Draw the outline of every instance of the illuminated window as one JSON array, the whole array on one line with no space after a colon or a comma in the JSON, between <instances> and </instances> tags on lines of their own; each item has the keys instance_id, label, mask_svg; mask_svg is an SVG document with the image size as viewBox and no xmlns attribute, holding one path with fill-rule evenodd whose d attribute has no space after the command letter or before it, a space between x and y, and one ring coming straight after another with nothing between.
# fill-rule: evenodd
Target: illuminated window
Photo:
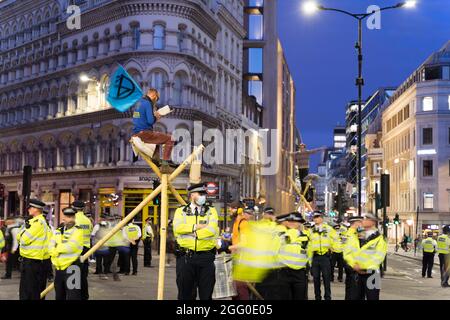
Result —
<instances>
[{"instance_id":1,"label":"illuminated window","mask_svg":"<svg viewBox=\"0 0 450 320\"><path fill-rule=\"evenodd\" d=\"M248 19L249 19L248 34L248 39L253 40L262 40L263 38L263 15L261 14L249 14Z\"/></svg>"},{"instance_id":2,"label":"illuminated window","mask_svg":"<svg viewBox=\"0 0 450 320\"><path fill-rule=\"evenodd\" d=\"M434 203L433 205L434 199L434 195L431 193L424 193L424 197L423 208L426 209L433 209L434 207Z\"/></svg>"},{"instance_id":3,"label":"illuminated window","mask_svg":"<svg viewBox=\"0 0 450 320\"><path fill-rule=\"evenodd\" d=\"M423 100L423 106L422 110L425 111L432 111L433 109L433 98L431 97L424 97Z\"/></svg>"}]
</instances>

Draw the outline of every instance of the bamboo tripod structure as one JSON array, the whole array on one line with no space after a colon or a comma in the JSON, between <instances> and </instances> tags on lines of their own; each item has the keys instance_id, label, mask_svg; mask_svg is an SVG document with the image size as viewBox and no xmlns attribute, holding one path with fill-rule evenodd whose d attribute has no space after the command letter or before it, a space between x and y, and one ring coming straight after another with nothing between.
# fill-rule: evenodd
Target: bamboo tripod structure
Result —
<instances>
[{"instance_id":1,"label":"bamboo tripod structure","mask_svg":"<svg viewBox=\"0 0 450 320\"><path fill-rule=\"evenodd\" d=\"M291 177L289 176L288 178L291 184L298 195L300 196L301 202L303 202L308 209L309 210L312 212L314 211L310 203L306 200L305 196L309 189L311 185L311 180L308 181L304 191L303 194L297 185Z\"/></svg>"},{"instance_id":2,"label":"bamboo tripod structure","mask_svg":"<svg viewBox=\"0 0 450 320\"><path fill-rule=\"evenodd\" d=\"M160 234L161 238L160 245L160 258L159 265L158 288L157 300L163 300L164 287L165 271L166 245L168 214L168 188L180 204L186 205L185 201L176 190L171 183L185 168L189 164L203 151L204 146L200 145L176 168L174 172L169 175L161 172L157 166L153 163L149 157L142 153L138 152L141 157L145 160L150 167L161 180L161 184L149 195L131 212L119 223L113 228L100 240L82 256L80 258L81 264L85 261L109 240L113 236L123 228L127 224L151 201L161 192L161 215L160 219L161 223ZM41 299L45 297L50 291L54 289L54 283L52 283L40 294Z\"/></svg>"}]
</instances>

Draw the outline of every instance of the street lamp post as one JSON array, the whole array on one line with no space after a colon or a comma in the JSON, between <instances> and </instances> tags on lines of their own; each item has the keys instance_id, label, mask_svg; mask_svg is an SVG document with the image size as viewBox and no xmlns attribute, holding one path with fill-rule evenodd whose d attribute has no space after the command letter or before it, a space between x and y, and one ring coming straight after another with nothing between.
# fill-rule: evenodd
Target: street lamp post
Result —
<instances>
[{"instance_id":1,"label":"street lamp post","mask_svg":"<svg viewBox=\"0 0 450 320\"><path fill-rule=\"evenodd\" d=\"M364 79L362 75L363 58L362 47L362 21L377 12L392 9L403 8L401 7L411 8L415 6L416 2L415 0L407 0L409 1L402 2L395 5L381 8L377 11L373 11L369 13L354 14L344 10L333 8L328 8L318 4L314 1L305 2L303 8L305 12L310 14L318 10L339 12L357 19L358 23L358 40L355 46L358 52L358 76L356 80L356 84L358 88L358 114L357 137L357 174L358 186L357 190L358 196L358 215L361 215L362 211L362 189L361 173L362 171L362 149L361 151L362 139L362 88L364 85Z\"/></svg>"}]
</instances>

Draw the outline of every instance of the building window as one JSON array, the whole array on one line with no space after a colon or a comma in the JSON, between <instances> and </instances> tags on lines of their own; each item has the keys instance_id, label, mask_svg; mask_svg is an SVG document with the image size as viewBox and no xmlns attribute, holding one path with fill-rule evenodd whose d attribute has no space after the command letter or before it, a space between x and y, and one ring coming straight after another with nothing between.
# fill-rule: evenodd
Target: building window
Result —
<instances>
[{"instance_id":1,"label":"building window","mask_svg":"<svg viewBox=\"0 0 450 320\"><path fill-rule=\"evenodd\" d=\"M159 24L154 26L153 45L154 49L159 50L163 50L165 47L165 27L162 25Z\"/></svg>"},{"instance_id":2,"label":"building window","mask_svg":"<svg viewBox=\"0 0 450 320\"><path fill-rule=\"evenodd\" d=\"M248 19L249 26L248 27L248 39L253 40L263 40L263 32L264 28L263 23L263 15L256 8L256 11L252 9L252 14L249 14ZM257 14L253 14L254 11Z\"/></svg>"},{"instance_id":3,"label":"building window","mask_svg":"<svg viewBox=\"0 0 450 320\"><path fill-rule=\"evenodd\" d=\"M248 95L250 96L254 96L259 105L262 105L262 95L263 85L262 81L258 80L250 80L248 83Z\"/></svg>"},{"instance_id":4,"label":"building window","mask_svg":"<svg viewBox=\"0 0 450 320\"><path fill-rule=\"evenodd\" d=\"M264 0L249 0L249 7L263 7L264 5Z\"/></svg>"},{"instance_id":5,"label":"building window","mask_svg":"<svg viewBox=\"0 0 450 320\"><path fill-rule=\"evenodd\" d=\"M431 209L431 211L434 207L434 195L431 193L424 193L424 197L423 208L426 209Z\"/></svg>"},{"instance_id":6,"label":"building window","mask_svg":"<svg viewBox=\"0 0 450 320\"><path fill-rule=\"evenodd\" d=\"M160 99L159 103L165 103L166 101L166 90L165 90L168 79L167 75L164 71L160 70L156 70L151 73L150 78L150 86L153 88L157 89L160 95Z\"/></svg>"},{"instance_id":7,"label":"building window","mask_svg":"<svg viewBox=\"0 0 450 320\"><path fill-rule=\"evenodd\" d=\"M424 145L428 145L433 144L433 129L431 128L423 128L423 139L422 144Z\"/></svg>"},{"instance_id":8,"label":"building window","mask_svg":"<svg viewBox=\"0 0 450 320\"><path fill-rule=\"evenodd\" d=\"M448 105L450 111L450 94L448 97Z\"/></svg>"},{"instance_id":9,"label":"building window","mask_svg":"<svg viewBox=\"0 0 450 320\"><path fill-rule=\"evenodd\" d=\"M140 31L138 26L136 26L132 28L132 37L133 49L136 50L139 48L140 44Z\"/></svg>"},{"instance_id":10,"label":"building window","mask_svg":"<svg viewBox=\"0 0 450 320\"><path fill-rule=\"evenodd\" d=\"M248 60L249 58L248 69L249 67L248 73L259 74L263 73L263 49L261 48L249 48L248 51Z\"/></svg>"},{"instance_id":11,"label":"building window","mask_svg":"<svg viewBox=\"0 0 450 320\"><path fill-rule=\"evenodd\" d=\"M404 120L407 120L409 117L410 108L408 104L404 109Z\"/></svg>"},{"instance_id":12,"label":"building window","mask_svg":"<svg viewBox=\"0 0 450 320\"><path fill-rule=\"evenodd\" d=\"M423 176L425 177L429 177L433 176L433 160L423 160Z\"/></svg>"},{"instance_id":13,"label":"building window","mask_svg":"<svg viewBox=\"0 0 450 320\"><path fill-rule=\"evenodd\" d=\"M433 98L431 97L424 97L423 100L423 106L422 110L425 111L432 111L433 109Z\"/></svg>"}]
</instances>

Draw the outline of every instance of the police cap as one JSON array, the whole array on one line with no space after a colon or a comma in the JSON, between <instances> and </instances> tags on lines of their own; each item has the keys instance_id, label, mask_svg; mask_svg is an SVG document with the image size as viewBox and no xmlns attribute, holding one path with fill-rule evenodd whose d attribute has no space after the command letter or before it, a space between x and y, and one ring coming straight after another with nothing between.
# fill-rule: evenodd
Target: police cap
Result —
<instances>
[{"instance_id":1,"label":"police cap","mask_svg":"<svg viewBox=\"0 0 450 320\"><path fill-rule=\"evenodd\" d=\"M278 222L289 221L295 222L304 223L306 222L300 213L296 212L290 212L292 213L284 214L282 215L277 217L277 220Z\"/></svg>"},{"instance_id":2,"label":"police cap","mask_svg":"<svg viewBox=\"0 0 450 320\"><path fill-rule=\"evenodd\" d=\"M352 223L356 221L362 221L364 218L361 216L353 216L351 217L350 217L346 220L350 223Z\"/></svg>"},{"instance_id":3,"label":"police cap","mask_svg":"<svg viewBox=\"0 0 450 320\"><path fill-rule=\"evenodd\" d=\"M75 216L76 212L73 208L69 207L65 208L62 211L62 213L66 216Z\"/></svg>"},{"instance_id":4,"label":"police cap","mask_svg":"<svg viewBox=\"0 0 450 320\"><path fill-rule=\"evenodd\" d=\"M188 192L190 193L197 192L202 194L206 194L206 189L204 183L200 183L198 184L194 184L188 187Z\"/></svg>"},{"instance_id":5,"label":"police cap","mask_svg":"<svg viewBox=\"0 0 450 320\"><path fill-rule=\"evenodd\" d=\"M319 217L323 217L323 213L319 211L314 211L313 216L313 218Z\"/></svg>"},{"instance_id":6,"label":"police cap","mask_svg":"<svg viewBox=\"0 0 450 320\"><path fill-rule=\"evenodd\" d=\"M82 210L85 206L85 203L84 202L80 200L77 200L73 202L72 205L73 208L76 209Z\"/></svg>"},{"instance_id":7,"label":"police cap","mask_svg":"<svg viewBox=\"0 0 450 320\"><path fill-rule=\"evenodd\" d=\"M29 203L29 207L33 207L41 210L44 210L45 204L45 203L37 199L30 199Z\"/></svg>"}]
</instances>

